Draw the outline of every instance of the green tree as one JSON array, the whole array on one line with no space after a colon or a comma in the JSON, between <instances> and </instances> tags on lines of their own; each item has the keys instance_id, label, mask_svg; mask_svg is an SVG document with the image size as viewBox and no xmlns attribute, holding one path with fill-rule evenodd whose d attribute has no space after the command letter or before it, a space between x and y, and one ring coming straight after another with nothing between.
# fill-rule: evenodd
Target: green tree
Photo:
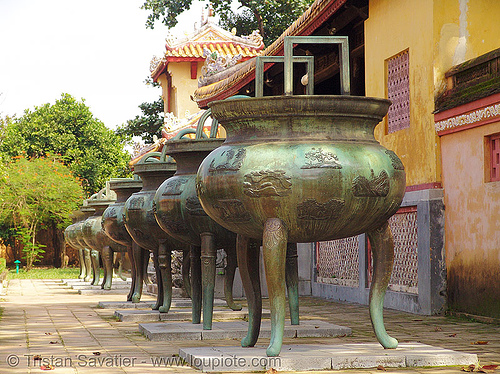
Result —
<instances>
[{"instance_id":1,"label":"green tree","mask_svg":"<svg viewBox=\"0 0 500 374\"><path fill-rule=\"evenodd\" d=\"M231 8L232 0L210 0L216 14L220 17L222 27L229 29L235 27L240 35L250 34L253 30L258 29L264 39L265 45L268 45L273 41L293 22L302 14L314 0L237 0L240 5L236 13ZM145 27L154 28L155 22L159 20L169 28L174 27L177 23L177 16L184 11L189 9L193 0L146 0L141 8L149 11Z\"/></svg>"},{"instance_id":2,"label":"green tree","mask_svg":"<svg viewBox=\"0 0 500 374\"><path fill-rule=\"evenodd\" d=\"M13 158L5 167L6 173L0 176L0 224L5 228L9 228L16 232L16 237L24 246L23 252L29 270L44 252L43 245L36 242L36 234L39 229L46 227L55 227L60 231L70 223L69 215L80 206L83 198L83 190L79 180L72 175L70 170L54 156L34 158L28 158L21 155ZM9 231L4 229L3 233Z\"/></svg>"},{"instance_id":3,"label":"green tree","mask_svg":"<svg viewBox=\"0 0 500 374\"><path fill-rule=\"evenodd\" d=\"M133 119L116 128L116 133L119 137L138 136L146 143L153 143L153 136L156 135L161 139L161 128L163 125L164 115L163 117L164 105L162 97L158 97L160 98L152 103L144 102L138 106L142 110L142 115L138 115Z\"/></svg>"},{"instance_id":4,"label":"green tree","mask_svg":"<svg viewBox=\"0 0 500 374\"><path fill-rule=\"evenodd\" d=\"M83 101L78 101L69 94L63 94L53 105L47 104L37 107L32 111L26 110L23 116L16 118L5 118L0 135L0 153L12 157L24 154L29 158L43 157L49 154L59 154L62 162L69 167L73 174L82 179L82 184L87 194L94 193L104 187L106 181L111 177L119 177L129 174L128 163L130 156L124 149L125 138L117 135L100 121L94 117L90 110Z\"/></svg>"}]
</instances>

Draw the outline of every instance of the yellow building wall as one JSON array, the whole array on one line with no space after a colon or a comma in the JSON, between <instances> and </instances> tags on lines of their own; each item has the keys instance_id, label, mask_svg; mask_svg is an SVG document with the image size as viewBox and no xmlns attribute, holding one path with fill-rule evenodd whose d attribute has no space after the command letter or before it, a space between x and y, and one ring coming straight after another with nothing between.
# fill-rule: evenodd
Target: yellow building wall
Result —
<instances>
[{"instance_id":1,"label":"yellow building wall","mask_svg":"<svg viewBox=\"0 0 500 374\"><path fill-rule=\"evenodd\" d=\"M456 310L481 315L487 315L500 318L500 229L500 182L488 182L485 178L485 136L500 132L500 121L471 129L441 136L443 175L443 185L445 192L445 212L446 252L448 275L448 288L450 307Z\"/></svg>"},{"instance_id":2,"label":"yellow building wall","mask_svg":"<svg viewBox=\"0 0 500 374\"><path fill-rule=\"evenodd\" d=\"M200 110L195 102L190 99L198 87L198 79L191 79L191 62L170 62L168 65L168 73L172 76L171 107L171 111L177 118L184 118L187 109L191 114L198 112ZM163 73L159 79L159 81L163 89L163 97L165 104L165 114L168 110L168 106L166 102L167 95L166 91L167 83L166 77ZM197 77L200 77L201 71L202 63L198 62Z\"/></svg>"},{"instance_id":3,"label":"yellow building wall","mask_svg":"<svg viewBox=\"0 0 500 374\"><path fill-rule=\"evenodd\" d=\"M366 80L366 96L387 97L386 84L386 60L405 50L409 50L410 106L410 128L387 134L387 124L386 119L378 125L375 131L376 138L386 147L396 152L405 166L408 186L437 182L441 182L441 175L439 153L439 140L434 129L434 119L432 113L434 109L433 54L433 0L369 0L369 17L365 22L365 58Z\"/></svg>"},{"instance_id":4,"label":"yellow building wall","mask_svg":"<svg viewBox=\"0 0 500 374\"><path fill-rule=\"evenodd\" d=\"M444 74L454 66L484 54L498 48L500 44L499 40L500 26L499 16L500 12L500 0L435 0L433 9L434 19L434 81L436 97L445 91L446 85Z\"/></svg>"}]
</instances>

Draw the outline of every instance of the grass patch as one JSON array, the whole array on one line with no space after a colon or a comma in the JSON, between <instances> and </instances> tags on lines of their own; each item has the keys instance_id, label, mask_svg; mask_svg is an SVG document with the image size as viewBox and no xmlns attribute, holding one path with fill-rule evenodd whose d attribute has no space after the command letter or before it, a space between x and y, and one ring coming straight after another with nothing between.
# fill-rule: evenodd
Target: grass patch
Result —
<instances>
[{"instance_id":1,"label":"grass patch","mask_svg":"<svg viewBox=\"0 0 500 374\"><path fill-rule=\"evenodd\" d=\"M58 268L38 267L28 271L24 269L20 269L18 274L15 269L10 269L7 274L7 279L68 279L78 278L80 271L79 267Z\"/></svg>"}]
</instances>

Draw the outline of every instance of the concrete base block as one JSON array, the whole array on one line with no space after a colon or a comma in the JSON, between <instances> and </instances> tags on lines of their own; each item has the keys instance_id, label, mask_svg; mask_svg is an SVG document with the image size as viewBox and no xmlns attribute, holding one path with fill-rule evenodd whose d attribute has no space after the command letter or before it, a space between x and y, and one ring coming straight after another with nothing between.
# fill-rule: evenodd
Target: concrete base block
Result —
<instances>
[{"instance_id":1,"label":"concrete base block","mask_svg":"<svg viewBox=\"0 0 500 374\"><path fill-rule=\"evenodd\" d=\"M96 290L101 289L101 285L77 284L73 284L70 286L72 289L79 290ZM128 292L130 289L131 285L132 284L123 282L117 283L119 282L113 282L111 287L112 291L114 289L118 290L119 289L126 289Z\"/></svg>"},{"instance_id":2,"label":"concrete base block","mask_svg":"<svg viewBox=\"0 0 500 374\"><path fill-rule=\"evenodd\" d=\"M252 348L232 347L213 347L181 348L179 354L188 364L205 372L216 372L239 371L246 372L266 370L273 368L279 371L339 370L375 368L380 365L386 368L393 367L424 367L459 365L469 365L477 362L477 355L464 353L418 343L402 343L396 350L386 350L377 343L369 343L365 344L312 345L287 345L283 346L279 357L267 357L265 351L267 347L261 346Z\"/></svg>"},{"instance_id":3,"label":"concrete base block","mask_svg":"<svg viewBox=\"0 0 500 374\"><path fill-rule=\"evenodd\" d=\"M124 301L125 302L117 301L102 301L98 303L98 308L119 310L124 309L151 309L155 303L152 299L151 301L140 301L139 303L135 303ZM171 305L172 308L191 308L191 300L188 298L176 298L172 300ZM214 302L214 306L225 306L226 304L225 300L215 299Z\"/></svg>"},{"instance_id":4,"label":"concrete base block","mask_svg":"<svg viewBox=\"0 0 500 374\"><path fill-rule=\"evenodd\" d=\"M129 288L117 288L113 287L109 290L101 289L99 285L98 288L92 289L81 289L77 290L79 294L84 295L95 295L116 294L123 294L125 295L129 293Z\"/></svg>"},{"instance_id":5,"label":"concrete base block","mask_svg":"<svg viewBox=\"0 0 500 374\"><path fill-rule=\"evenodd\" d=\"M203 330L202 324L179 323L143 323L139 324L139 331L149 339L155 341L186 340L223 340L240 339L247 335L248 323L245 321L232 321L228 322L214 322L211 330ZM288 338L305 337L335 337L349 335L352 333L350 328L331 324L323 321L315 320L302 321L300 325L290 325L289 320L285 324L284 336ZM263 320L261 324L260 337L265 338L270 338L270 320Z\"/></svg>"},{"instance_id":6,"label":"concrete base block","mask_svg":"<svg viewBox=\"0 0 500 374\"><path fill-rule=\"evenodd\" d=\"M114 314L121 322L145 322L168 321L188 321L192 319L192 313L190 308L186 308L182 309L178 308L173 308L167 313L159 313L158 311L148 310L116 310ZM213 320L227 320L242 319L246 320L248 317L248 311L244 309L240 311L233 311L227 308L221 308L214 310ZM270 318L270 311L263 311L263 315L262 318Z\"/></svg>"},{"instance_id":7,"label":"concrete base block","mask_svg":"<svg viewBox=\"0 0 500 374\"><path fill-rule=\"evenodd\" d=\"M98 308L109 309L151 309L155 303L154 299L150 301L141 301L137 303L133 303L128 301L100 301L98 304Z\"/></svg>"}]
</instances>

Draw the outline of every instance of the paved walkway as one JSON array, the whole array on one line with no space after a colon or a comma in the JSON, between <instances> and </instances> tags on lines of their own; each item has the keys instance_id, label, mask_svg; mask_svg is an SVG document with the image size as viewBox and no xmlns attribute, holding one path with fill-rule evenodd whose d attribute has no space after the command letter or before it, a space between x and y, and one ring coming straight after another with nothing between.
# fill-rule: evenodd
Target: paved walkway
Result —
<instances>
[{"instance_id":1,"label":"paved walkway","mask_svg":"<svg viewBox=\"0 0 500 374\"><path fill-rule=\"evenodd\" d=\"M62 287L60 280L10 280L4 296L0 296L0 308L4 310L0 322L0 373L42 373L41 364L53 364L55 373L190 373L198 373L193 368L174 365L180 347L239 345L237 340L157 342L148 341L140 334L136 323L118 322L113 316L113 310L96 308L99 301L124 301L125 295L111 292L106 295L79 295L73 290ZM420 316L389 310L385 311L386 330L401 342L418 342L469 353L476 353L482 365L500 364L500 326L439 316ZM367 307L358 305L335 303L321 299L306 297L301 299L301 319L318 319L353 328L353 336L338 338L300 338L300 344L322 344L374 342ZM445 374L462 372L460 367L443 368L387 369L387 373L436 373ZM379 369L346 371L350 373L381 373ZM297 344L299 339L285 339L284 344ZM258 344L266 345L269 340L261 339ZM155 366L162 360L160 368ZM143 298L153 300L149 295ZM266 299L264 307L268 307ZM500 373L500 367L495 371Z\"/></svg>"}]
</instances>

